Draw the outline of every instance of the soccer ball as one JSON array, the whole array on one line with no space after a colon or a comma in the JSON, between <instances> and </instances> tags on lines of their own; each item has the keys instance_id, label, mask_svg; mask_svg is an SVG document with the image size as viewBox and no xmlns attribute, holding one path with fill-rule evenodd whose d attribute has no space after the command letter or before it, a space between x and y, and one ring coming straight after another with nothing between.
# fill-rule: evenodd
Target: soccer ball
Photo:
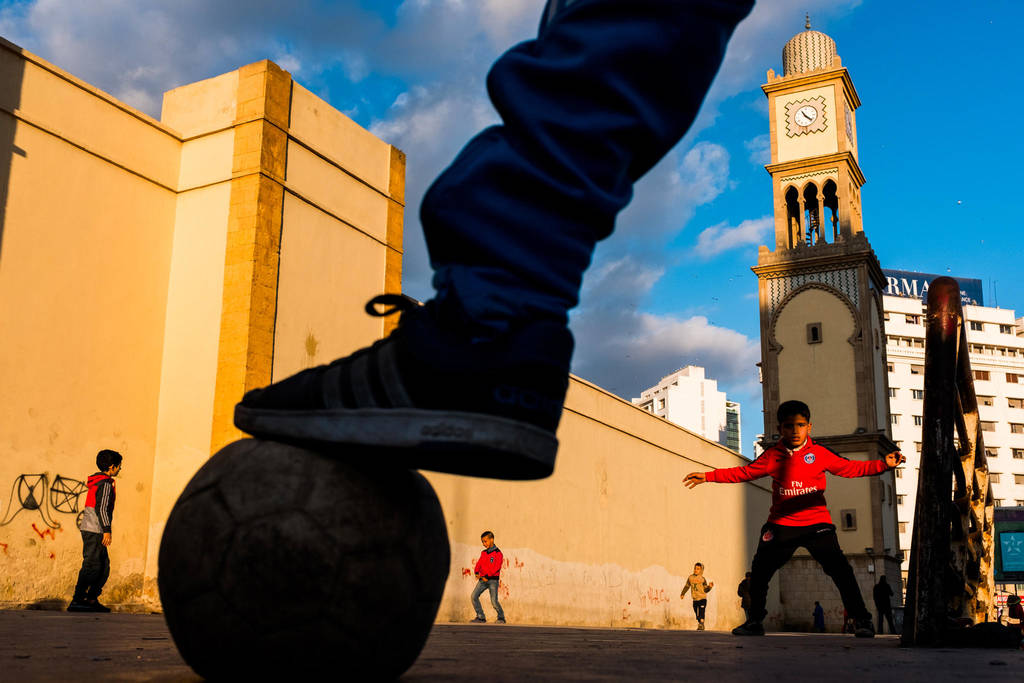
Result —
<instances>
[{"instance_id":1,"label":"soccer ball","mask_svg":"<svg viewBox=\"0 0 1024 683\"><path fill-rule=\"evenodd\" d=\"M158 585L169 630L184 660L203 677L216 680L286 676L284 680L337 679L394 679L411 666L423 647L437 612L450 565L450 550L444 518L437 497L428 482L414 471L357 464L276 442L245 439L223 448L196 473L177 501L167 521L160 547ZM356 460L371 463L381 455L368 448Z\"/></svg>"}]
</instances>

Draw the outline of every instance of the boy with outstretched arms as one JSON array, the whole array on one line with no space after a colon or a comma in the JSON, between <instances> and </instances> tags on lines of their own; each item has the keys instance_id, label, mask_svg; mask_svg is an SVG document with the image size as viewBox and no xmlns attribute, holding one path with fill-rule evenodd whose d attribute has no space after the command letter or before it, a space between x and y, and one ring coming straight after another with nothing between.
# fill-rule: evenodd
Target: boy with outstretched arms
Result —
<instances>
[{"instance_id":1,"label":"boy with outstretched arms","mask_svg":"<svg viewBox=\"0 0 1024 683\"><path fill-rule=\"evenodd\" d=\"M777 414L781 439L749 465L687 474L683 482L690 489L705 482L732 483L748 481L766 476L772 476L772 505L767 523L762 527L760 540L753 560L750 584L750 611L746 622L732 631L736 635L763 635L766 599L769 582L774 573L786 563L798 547L806 548L838 588L846 609L856 622L856 636L874 637L874 629L851 567L841 549L825 502L826 472L848 478L876 475L898 466L904 459L898 450L890 453L881 461L851 461L811 441L810 407L799 401L786 401L780 405Z\"/></svg>"},{"instance_id":2,"label":"boy with outstretched arms","mask_svg":"<svg viewBox=\"0 0 1024 683\"><path fill-rule=\"evenodd\" d=\"M83 540L83 561L73 598L67 609L74 612L110 612L110 608L99 603L98 598L109 575L110 565L107 549L112 543L112 523L115 499L114 477L118 476L122 467L122 455L115 451L104 449L97 454L96 461L98 471L87 479L87 496L80 529Z\"/></svg>"}]
</instances>

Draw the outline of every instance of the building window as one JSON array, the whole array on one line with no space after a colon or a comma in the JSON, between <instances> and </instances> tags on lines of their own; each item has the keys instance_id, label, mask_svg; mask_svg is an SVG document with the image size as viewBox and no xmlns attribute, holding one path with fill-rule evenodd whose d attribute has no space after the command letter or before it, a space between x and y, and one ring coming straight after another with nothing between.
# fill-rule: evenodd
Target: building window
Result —
<instances>
[{"instance_id":1,"label":"building window","mask_svg":"<svg viewBox=\"0 0 1024 683\"><path fill-rule=\"evenodd\" d=\"M1000 483L1000 473L991 472L989 476L990 482L994 484Z\"/></svg>"},{"instance_id":2,"label":"building window","mask_svg":"<svg viewBox=\"0 0 1024 683\"><path fill-rule=\"evenodd\" d=\"M1013 330L1011 325L999 324L999 332L1003 334L1012 334Z\"/></svg>"},{"instance_id":3,"label":"building window","mask_svg":"<svg viewBox=\"0 0 1024 683\"><path fill-rule=\"evenodd\" d=\"M996 423L992 421L981 421L981 430L987 432L994 432Z\"/></svg>"},{"instance_id":4,"label":"building window","mask_svg":"<svg viewBox=\"0 0 1024 683\"><path fill-rule=\"evenodd\" d=\"M665 400L665 398L658 399L658 409L660 410L665 408Z\"/></svg>"},{"instance_id":5,"label":"building window","mask_svg":"<svg viewBox=\"0 0 1024 683\"><path fill-rule=\"evenodd\" d=\"M895 469L895 478L903 478L903 472L905 468L900 467Z\"/></svg>"},{"instance_id":6,"label":"building window","mask_svg":"<svg viewBox=\"0 0 1024 683\"><path fill-rule=\"evenodd\" d=\"M1018 423L1010 423L1010 429L1011 433L1016 434L1024 434L1024 424Z\"/></svg>"},{"instance_id":7,"label":"building window","mask_svg":"<svg viewBox=\"0 0 1024 683\"><path fill-rule=\"evenodd\" d=\"M924 348L924 340L920 339L910 339L910 345L914 348Z\"/></svg>"},{"instance_id":8,"label":"building window","mask_svg":"<svg viewBox=\"0 0 1024 683\"><path fill-rule=\"evenodd\" d=\"M986 381L990 379L990 375L989 371L983 370L973 370L973 376L974 380L979 381Z\"/></svg>"},{"instance_id":9,"label":"building window","mask_svg":"<svg viewBox=\"0 0 1024 683\"><path fill-rule=\"evenodd\" d=\"M822 324L818 322L807 324L806 331L807 329L807 343L810 344L822 343Z\"/></svg>"},{"instance_id":10,"label":"building window","mask_svg":"<svg viewBox=\"0 0 1024 683\"><path fill-rule=\"evenodd\" d=\"M996 448L992 448L986 447L985 452L987 458L994 458L998 457L998 451Z\"/></svg>"},{"instance_id":11,"label":"building window","mask_svg":"<svg viewBox=\"0 0 1024 683\"><path fill-rule=\"evenodd\" d=\"M1024 408L1024 398L1008 398L1008 407L1018 409Z\"/></svg>"},{"instance_id":12,"label":"building window","mask_svg":"<svg viewBox=\"0 0 1024 683\"><path fill-rule=\"evenodd\" d=\"M897 494L896 499L897 505L901 506L904 505L905 501L905 494Z\"/></svg>"},{"instance_id":13,"label":"building window","mask_svg":"<svg viewBox=\"0 0 1024 683\"><path fill-rule=\"evenodd\" d=\"M897 388L893 387L890 387L888 391L889 393L889 398L895 398L897 394Z\"/></svg>"},{"instance_id":14,"label":"building window","mask_svg":"<svg viewBox=\"0 0 1024 683\"><path fill-rule=\"evenodd\" d=\"M910 373L913 375L924 375L924 366L917 364L912 364L910 367Z\"/></svg>"},{"instance_id":15,"label":"building window","mask_svg":"<svg viewBox=\"0 0 1024 683\"><path fill-rule=\"evenodd\" d=\"M1014 476L1015 484L1018 485L1024 485L1024 474L1015 474Z\"/></svg>"},{"instance_id":16,"label":"building window","mask_svg":"<svg viewBox=\"0 0 1024 683\"><path fill-rule=\"evenodd\" d=\"M900 415L898 414L891 414L890 417L890 421L892 425L896 425L899 423L899 419Z\"/></svg>"},{"instance_id":17,"label":"building window","mask_svg":"<svg viewBox=\"0 0 1024 683\"><path fill-rule=\"evenodd\" d=\"M1006 383L1024 383L1024 375L1015 373L1006 373Z\"/></svg>"},{"instance_id":18,"label":"building window","mask_svg":"<svg viewBox=\"0 0 1024 683\"><path fill-rule=\"evenodd\" d=\"M887 370L890 374L894 372L894 364L890 362L891 363L887 363Z\"/></svg>"},{"instance_id":19,"label":"building window","mask_svg":"<svg viewBox=\"0 0 1024 683\"><path fill-rule=\"evenodd\" d=\"M921 453L922 451L922 442L915 442L915 449L917 453Z\"/></svg>"},{"instance_id":20,"label":"building window","mask_svg":"<svg viewBox=\"0 0 1024 683\"><path fill-rule=\"evenodd\" d=\"M1011 448L1012 454L1013 459L1024 459L1024 448Z\"/></svg>"},{"instance_id":21,"label":"building window","mask_svg":"<svg viewBox=\"0 0 1024 683\"><path fill-rule=\"evenodd\" d=\"M841 529L845 531L850 530L856 530L856 511L852 509L845 509L840 511Z\"/></svg>"},{"instance_id":22,"label":"building window","mask_svg":"<svg viewBox=\"0 0 1024 683\"><path fill-rule=\"evenodd\" d=\"M912 392L912 398L918 400L923 400L924 396L924 390L913 389Z\"/></svg>"},{"instance_id":23,"label":"building window","mask_svg":"<svg viewBox=\"0 0 1024 683\"><path fill-rule=\"evenodd\" d=\"M903 534L907 532L908 523L906 522L898 522L898 525L899 533Z\"/></svg>"},{"instance_id":24,"label":"building window","mask_svg":"<svg viewBox=\"0 0 1024 683\"><path fill-rule=\"evenodd\" d=\"M1002 507L1003 505L1003 499L996 498L993 500L995 508L996 507Z\"/></svg>"},{"instance_id":25,"label":"building window","mask_svg":"<svg viewBox=\"0 0 1024 683\"><path fill-rule=\"evenodd\" d=\"M883 320L885 321L889 321L890 319L890 314L888 311L884 311L883 314Z\"/></svg>"},{"instance_id":26,"label":"building window","mask_svg":"<svg viewBox=\"0 0 1024 683\"><path fill-rule=\"evenodd\" d=\"M1016 506L1019 507L1024 507L1024 499L1017 499L1016 502Z\"/></svg>"},{"instance_id":27,"label":"building window","mask_svg":"<svg viewBox=\"0 0 1024 683\"><path fill-rule=\"evenodd\" d=\"M920 316L913 314L905 314L905 322L909 324L920 324Z\"/></svg>"},{"instance_id":28,"label":"building window","mask_svg":"<svg viewBox=\"0 0 1024 683\"><path fill-rule=\"evenodd\" d=\"M994 397L988 396L979 395L977 397L980 405L985 406L994 406Z\"/></svg>"},{"instance_id":29,"label":"building window","mask_svg":"<svg viewBox=\"0 0 1024 683\"><path fill-rule=\"evenodd\" d=\"M917 415L913 416L913 421L915 426L922 426L923 424L923 416L920 416Z\"/></svg>"},{"instance_id":30,"label":"building window","mask_svg":"<svg viewBox=\"0 0 1024 683\"><path fill-rule=\"evenodd\" d=\"M983 326L982 322L976 321L970 321L970 329L973 331L983 331Z\"/></svg>"}]
</instances>

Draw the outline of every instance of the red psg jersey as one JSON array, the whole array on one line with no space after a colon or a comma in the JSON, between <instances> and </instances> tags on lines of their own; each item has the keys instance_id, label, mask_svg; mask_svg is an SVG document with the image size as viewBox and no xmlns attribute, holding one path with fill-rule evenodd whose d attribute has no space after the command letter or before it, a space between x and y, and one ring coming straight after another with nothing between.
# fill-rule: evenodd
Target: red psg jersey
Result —
<instances>
[{"instance_id":1,"label":"red psg jersey","mask_svg":"<svg viewBox=\"0 0 1024 683\"><path fill-rule=\"evenodd\" d=\"M749 465L710 471L706 475L707 482L734 483L748 481L767 476L772 476L772 502L768 522L786 526L804 526L832 522L825 500L826 472L843 477L852 478L880 474L889 468L884 460L862 461L849 460L815 443L809 437L802 446L793 451L779 443L767 450Z\"/></svg>"}]
</instances>

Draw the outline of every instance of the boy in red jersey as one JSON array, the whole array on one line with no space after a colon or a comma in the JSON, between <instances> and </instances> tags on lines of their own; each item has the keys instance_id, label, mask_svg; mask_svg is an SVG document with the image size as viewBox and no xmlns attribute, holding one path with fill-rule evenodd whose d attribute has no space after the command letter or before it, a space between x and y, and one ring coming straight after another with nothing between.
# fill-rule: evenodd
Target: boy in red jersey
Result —
<instances>
[{"instance_id":1,"label":"boy in red jersey","mask_svg":"<svg viewBox=\"0 0 1024 683\"><path fill-rule=\"evenodd\" d=\"M475 618L470 621L476 623L485 623L486 619L479 600L481 594L487 589L490 593L491 602L497 614L496 623L502 624L506 623L503 610L498 599L498 591L500 579L500 572L503 562L503 555L495 544L493 531L484 531L481 536L481 541L484 547L474 569L474 574L478 581L471 597L471 602L476 614Z\"/></svg>"},{"instance_id":2,"label":"boy in red jersey","mask_svg":"<svg viewBox=\"0 0 1024 683\"><path fill-rule=\"evenodd\" d=\"M786 563L798 547L806 548L838 588L846 610L856 621L856 636L874 637L874 628L851 567L841 549L825 502L826 472L848 478L876 475L898 466L904 459L898 450L890 453L883 460L867 461L851 461L811 441L810 407L799 401L787 401L780 405L777 414L781 439L747 466L689 473L683 483L691 489L705 482L732 483L748 481L766 476L772 476L772 505L767 523L762 527L760 540L753 560L750 584L750 609L747 622L732 630L735 635L764 635L763 621L769 580Z\"/></svg>"},{"instance_id":3,"label":"boy in red jersey","mask_svg":"<svg viewBox=\"0 0 1024 683\"><path fill-rule=\"evenodd\" d=\"M112 544L111 530L115 499L115 488L114 479L121 471L123 458L121 454L105 448L96 455L96 463L99 471L88 478L88 492L80 529L83 540L83 561L73 598L66 610L73 612L111 612L109 608L99 602L98 598L109 575L110 565L107 548Z\"/></svg>"}]
</instances>

